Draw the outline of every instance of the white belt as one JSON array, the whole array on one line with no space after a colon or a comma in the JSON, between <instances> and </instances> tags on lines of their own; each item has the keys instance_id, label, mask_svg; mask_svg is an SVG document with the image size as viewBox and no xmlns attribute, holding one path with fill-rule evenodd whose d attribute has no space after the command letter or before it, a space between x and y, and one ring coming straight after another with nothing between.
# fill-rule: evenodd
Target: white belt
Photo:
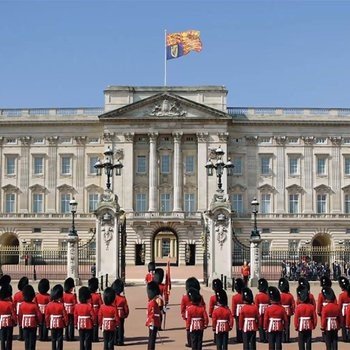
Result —
<instances>
[{"instance_id":1,"label":"white belt","mask_svg":"<svg viewBox=\"0 0 350 350\"><path fill-rule=\"evenodd\" d=\"M90 316L78 316L77 328L79 331L80 327L80 320L86 320L90 318Z\"/></svg>"},{"instance_id":2,"label":"white belt","mask_svg":"<svg viewBox=\"0 0 350 350\"><path fill-rule=\"evenodd\" d=\"M236 309L236 316L238 317L240 314L240 312L242 308L244 305L245 304L237 304Z\"/></svg>"},{"instance_id":3,"label":"white belt","mask_svg":"<svg viewBox=\"0 0 350 350\"><path fill-rule=\"evenodd\" d=\"M55 328L57 324L55 323L64 316L60 315L50 315L50 329ZM58 326L57 328L59 328Z\"/></svg>"},{"instance_id":4,"label":"white belt","mask_svg":"<svg viewBox=\"0 0 350 350\"><path fill-rule=\"evenodd\" d=\"M26 321L29 319L30 319L34 318L34 320L36 315L34 314L24 314L22 318L22 328L24 328L28 325L29 325L31 324Z\"/></svg>"},{"instance_id":5,"label":"white belt","mask_svg":"<svg viewBox=\"0 0 350 350\"><path fill-rule=\"evenodd\" d=\"M270 317L269 322L268 332L271 332L273 330L274 326L274 324L281 322L281 318L271 318Z\"/></svg>"},{"instance_id":6,"label":"white belt","mask_svg":"<svg viewBox=\"0 0 350 350\"><path fill-rule=\"evenodd\" d=\"M226 320L217 320L216 329L216 334L218 334L222 328L228 321Z\"/></svg>"},{"instance_id":7,"label":"white belt","mask_svg":"<svg viewBox=\"0 0 350 350\"><path fill-rule=\"evenodd\" d=\"M46 304L38 304L38 306L40 310L40 311L43 315L45 312Z\"/></svg>"},{"instance_id":8,"label":"white belt","mask_svg":"<svg viewBox=\"0 0 350 350\"><path fill-rule=\"evenodd\" d=\"M0 330L2 327L3 321L10 319L11 319L11 314L3 314L5 315L1 315L0 318Z\"/></svg>"},{"instance_id":9,"label":"white belt","mask_svg":"<svg viewBox=\"0 0 350 350\"><path fill-rule=\"evenodd\" d=\"M342 308L342 316L345 316L347 308L348 308L349 304L350 303L343 303Z\"/></svg>"},{"instance_id":10,"label":"white belt","mask_svg":"<svg viewBox=\"0 0 350 350\"><path fill-rule=\"evenodd\" d=\"M102 324L102 331L106 330L105 329L105 322L108 321L115 321L115 319L113 318L105 318L104 316Z\"/></svg>"},{"instance_id":11,"label":"white belt","mask_svg":"<svg viewBox=\"0 0 350 350\"><path fill-rule=\"evenodd\" d=\"M245 318L244 320L244 324L243 331L245 332L249 331L253 331L254 327L255 318ZM253 327L250 327L251 326Z\"/></svg>"},{"instance_id":12,"label":"white belt","mask_svg":"<svg viewBox=\"0 0 350 350\"><path fill-rule=\"evenodd\" d=\"M16 310L17 316L19 313L19 308L21 304L21 302L18 302L16 305Z\"/></svg>"},{"instance_id":13,"label":"white belt","mask_svg":"<svg viewBox=\"0 0 350 350\"><path fill-rule=\"evenodd\" d=\"M203 319L201 318L193 318L191 319L190 332L192 332L194 325L195 324L198 322L199 324Z\"/></svg>"},{"instance_id":14,"label":"white belt","mask_svg":"<svg viewBox=\"0 0 350 350\"><path fill-rule=\"evenodd\" d=\"M327 331L334 330L338 329L337 328L337 317L327 317Z\"/></svg>"},{"instance_id":15,"label":"white belt","mask_svg":"<svg viewBox=\"0 0 350 350\"><path fill-rule=\"evenodd\" d=\"M265 312L265 311L269 304L259 304L259 315L263 315Z\"/></svg>"},{"instance_id":16,"label":"white belt","mask_svg":"<svg viewBox=\"0 0 350 350\"><path fill-rule=\"evenodd\" d=\"M72 303L64 303L64 306L67 312L73 311L71 309L73 308L74 304Z\"/></svg>"},{"instance_id":17,"label":"white belt","mask_svg":"<svg viewBox=\"0 0 350 350\"><path fill-rule=\"evenodd\" d=\"M312 320L311 319L311 317L300 317L299 320L299 331L307 330L311 328L310 327L306 327L306 329L303 327L310 323L308 321Z\"/></svg>"}]
</instances>

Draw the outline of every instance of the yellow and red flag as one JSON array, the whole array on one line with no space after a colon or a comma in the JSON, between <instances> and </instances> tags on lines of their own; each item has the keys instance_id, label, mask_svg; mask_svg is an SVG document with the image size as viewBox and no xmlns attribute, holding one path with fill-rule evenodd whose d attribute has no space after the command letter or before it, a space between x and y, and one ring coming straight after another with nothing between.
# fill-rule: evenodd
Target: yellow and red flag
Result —
<instances>
[{"instance_id":1,"label":"yellow and red flag","mask_svg":"<svg viewBox=\"0 0 350 350\"><path fill-rule=\"evenodd\" d=\"M194 30L189 30L184 32L172 33L166 35L167 60L177 58L187 54L191 51L201 52L202 48L202 43L200 37L200 31Z\"/></svg>"}]
</instances>

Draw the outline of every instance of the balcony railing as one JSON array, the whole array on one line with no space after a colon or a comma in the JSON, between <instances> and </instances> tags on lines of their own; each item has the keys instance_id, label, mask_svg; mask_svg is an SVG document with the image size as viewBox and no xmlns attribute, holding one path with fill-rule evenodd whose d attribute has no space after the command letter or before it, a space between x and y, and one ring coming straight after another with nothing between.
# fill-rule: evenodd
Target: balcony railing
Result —
<instances>
[{"instance_id":1,"label":"balcony railing","mask_svg":"<svg viewBox=\"0 0 350 350\"><path fill-rule=\"evenodd\" d=\"M29 109L25 108L17 109L0 109L0 116L7 117L18 117L39 116L67 116L78 115L93 116L97 116L104 113L104 107L83 107L81 108L35 108Z\"/></svg>"},{"instance_id":2,"label":"balcony railing","mask_svg":"<svg viewBox=\"0 0 350 350\"><path fill-rule=\"evenodd\" d=\"M0 213L0 218L5 219L5 218L12 219L28 219L32 218L39 219L46 219L50 218L55 219L71 219L71 213ZM78 213L74 216L79 219L87 219L85 218L91 219L96 218L95 214L91 213Z\"/></svg>"}]
</instances>

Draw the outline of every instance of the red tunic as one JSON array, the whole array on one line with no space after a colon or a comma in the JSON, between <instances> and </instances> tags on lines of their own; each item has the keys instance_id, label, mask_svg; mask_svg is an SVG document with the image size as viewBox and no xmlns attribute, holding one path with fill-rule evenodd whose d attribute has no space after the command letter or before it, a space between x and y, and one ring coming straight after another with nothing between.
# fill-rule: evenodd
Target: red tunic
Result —
<instances>
[{"instance_id":1,"label":"red tunic","mask_svg":"<svg viewBox=\"0 0 350 350\"><path fill-rule=\"evenodd\" d=\"M266 310L264 316L264 329L268 332L282 331L288 324L288 320L286 312L282 305L278 304L271 304Z\"/></svg>"},{"instance_id":2,"label":"red tunic","mask_svg":"<svg viewBox=\"0 0 350 350\"><path fill-rule=\"evenodd\" d=\"M145 279L146 284L152 281L153 281L154 275L152 272L150 272L146 274Z\"/></svg>"},{"instance_id":3,"label":"red tunic","mask_svg":"<svg viewBox=\"0 0 350 350\"><path fill-rule=\"evenodd\" d=\"M63 296L63 300L64 306L68 315L70 314L74 314L74 309L77 302L76 294L74 293L68 292L64 292Z\"/></svg>"},{"instance_id":4,"label":"red tunic","mask_svg":"<svg viewBox=\"0 0 350 350\"><path fill-rule=\"evenodd\" d=\"M197 305L193 304L189 306L187 310L186 329L190 331L191 332L197 330L203 330L208 327L209 320L205 307L201 305Z\"/></svg>"},{"instance_id":5,"label":"red tunic","mask_svg":"<svg viewBox=\"0 0 350 350\"><path fill-rule=\"evenodd\" d=\"M285 309L287 316L289 317L293 315L295 311L295 301L293 296L290 292L286 293L283 292L280 294L281 298L281 304Z\"/></svg>"},{"instance_id":6,"label":"red tunic","mask_svg":"<svg viewBox=\"0 0 350 350\"><path fill-rule=\"evenodd\" d=\"M36 328L42 321L42 315L36 303L34 302L26 302L24 301L20 304L19 309L18 320L22 328Z\"/></svg>"},{"instance_id":7,"label":"red tunic","mask_svg":"<svg viewBox=\"0 0 350 350\"><path fill-rule=\"evenodd\" d=\"M91 293L90 303L93 309L94 313L94 323L97 324L98 314L100 306L103 304L101 296L101 294L99 293L93 292L95 293Z\"/></svg>"},{"instance_id":8,"label":"red tunic","mask_svg":"<svg viewBox=\"0 0 350 350\"><path fill-rule=\"evenodd\" d=\"M115 305L117 309L118 313L118 317L123 319L128 317L129 313L129 309L126 297L122 295L117 295L115 299Z\"/></svg>"},{"instance_id":9,"label":"red tunic","mask_svg":"<svg viewBox=\"0 0 350 350\"><path fill-rule=\"evenodd\" d=\"M186 294L185 293L182 297L180 309L183 320L186 320L187 316L187 309L192 303L190 300L189 296ZM205 302L203 298L204 297L202 297L200 305L204 307L205 309L206 305Z\"/></svg>"},{"instance_id":10,"label":"red tunic","mask_svg":"<svg viewBox=\"0 0 350 350\"><path fill-rule=\"evenodd\" d=\"M256 331L258 329L259 315L258 309L256 305L252 304L244 304L244 305L241 310L239 317L239 329L243 331L244 332L252 331Z\"/></svg>"},{"instance_id":11,"label":"red tunic","mask_svg":"<svg viewBox=\"0 0 350 350\"><path fill-rule=\"evenodd\" d=\"M92 307L91 304L87 303L79 303L81 304L76 304L74 310L74 324L75 326L78 330L83 329L92 329L94 324L95 317L94 316L94 312Z\"/></svg>"},{"instance_id":12,"label":"red tunic","mask_svg":"<svg viewBox=\"0 0 350 350\"><path fill-rule=\"evenodd\" d=\"M350 328L350 307L348 307L346 311L345 318L345 324L346 328Z\"/></svg>"},{"instance_id":13,"label":"red tunic","mask_svg":"<svg viewBox=\"0 0 350 350\"><path fill-rule=\"evenodd\" d=\"M264 292L259 292L255 297L255 303L258 309L259 317L259 327L263 327L264 314L266 309L270 304L270 299L268 294Z\"/></svg>"},{"instance_id":14,"label":"red tunic","mask_svg":"<svg viewBox=\"0 0 350 350\"><path fill-rule=\"evenodd\" d=\"M317 306L317 313L320 317L321 315L323 306L325 306L328 302L325 300L323 294L321 293L323 292L319 293L318 297ZM337 304L337 300L335 298L334 303Z\"/></svg>"},{"instance_id":15,"label":"red tunic","mask_svg":"<svg viewBox=\"0 0 350 350\"><path fill-rule=\"evenodd\" d=\"M296 331L312 330L316 328L317 322L317 317L314 305L313 305L309 303L300 303L296 308L294 318L294 326Z\"/></svg>"},{"instance_id":16,"label":"red tunic","mask_svg":"<svg viewBox=\"0 0 350 350\"><path fill-rule=\"evenodd\" d=\"M342 291L344 292L341 292L338 298L338 303L341 314L341 318L342 324L343 326L345 323L345 316L348 308L349 310L350 306L350 297L347 291Z\"/></svg>"},{"instance_id":17,"label":"red tunic","mask_svg":"<svg viewBox=\"0 0 350 350\"><path fill-rule=\"evenodd\" d=\"M23 295L22 291L17 291L19 292L16 292L13 298L14 307L17 315L18 315L19 311L19 307L22 302L24 301L23 296Z\"/></svg>"},{"instance_id":18,"label":"red tunic","mask_svg":"<svg viewBox=\"0 0 350 350\"><path fill-rule=\"evenodd\" d=\"M341 315L338 304L333 303L329 303L325 305L324 305L322 309L321 316L321 331L339 330L340 327Z\"/></svg>"},{"instance_id":19,"label":"red tunic","mask_svg":"<svg viewBox=\"0 0 350 350\"><path fill-rule=\"evenodd\" d=\"M210 298L209 303L209 317L212 317L213 312L218 306L216 295L212 295Z\"/></svg>"},{"instance_id":20,"label":"red tunic","mask_svg":"<svg viewBox=\"0 0 350 350\"><path fill-rule=\"evenodd\" d=\"M104 305L104 304L99 308L98 317L98 323L100 328L104 331L115 331L116 327L120 325L120 320L116 309L114 305Z\"/></svg>"},{"instance_id":21,"label":"red tunic","mask_svg":"<svg viewBox=\"0 0 350 350\"><path fill-rule=\"evenodd\" d=\"M240 313L240 311L243 306L244 305L243 300L242 294L238 293L232 296L232 313L233 317L238 317Z\"/></svg>"},{"instance_id":22,"label":"red tunic","mask_svg":"<svg viewBox=\"0 0 350 350\"><path fill-rule=\"evenodd\" d=\"M68 317L64 307L63 303L58 301L52 301L47 304L47 305L45 309L45 319L46 327L50 329L57 329L64 328L67 326L68 322Z\"/></svg>"},{"instance_id":23,"label":"red tunic","mask_svg":"<svg viewBox=\"0 0 350 350\"><path fill-rule=\"evenodd\" d=\"M160 310L158 305L155 299L153 299L148 302L147 318L146 323L147 328L148 327L152 326L155 327L160 328L161 325L160 320Z\"/></svg>"},{"instance_id":24,"label":"red tunic","mask_svg":"<svg viewBox=\"0 0 350 350\"><path fill-rule=\"evenodd\" d=\"M0 300L0 328L7 327L13 327L15 326L17 322L17 318L13 303L10 301L4 300Z\"/></svg>"},{"instance_id":25,"label":"red tunic","mask_svg":"<svg viewBox=\"0 0 350 350\"><path fill-rule=\"evenodd\" d=\"M39 293L37 293L34 300L38 306L41 313L44 314L45 314L45 310L46 306L50 301L50 295L47 293L43 294Z\"/></svg>"},{"instance_id":26,"label":"red tunic","mask_svg":"<svg viewBox=\"0 0 350 350\"><path fill-rule=\"evenodd\" d=\"M229 308L230 307L218 305L213 311L212 316L212 326L213 330L216 334L222 332L229 332L233 327L233 317Z\"/></svg>"}]
</instances>

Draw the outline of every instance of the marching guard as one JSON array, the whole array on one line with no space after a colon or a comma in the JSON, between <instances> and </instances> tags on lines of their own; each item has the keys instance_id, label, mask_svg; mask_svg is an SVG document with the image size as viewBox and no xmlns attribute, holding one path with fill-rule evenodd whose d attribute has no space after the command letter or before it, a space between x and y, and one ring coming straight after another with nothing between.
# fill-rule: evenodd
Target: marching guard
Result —
<instances>
[{"instance_id":1,"label":"marching guard","mask_svg":"<svg viewBox=\"0 0 350 350\"><path fill-rule=\"evenodd\" d=\"M279 281L278 287L281 293L280 292L281 299L281 303L285 310L287 315L288 321L288 323L285 328L282 341L285 343L289 343L290 341L290 327L291 317L294 313L295 309L295 300L289 289L289 281L285 278L281 278Z\"/></svg>"},{"instance_id":2,"label":"marching guard","mask_svg":"<svg viewBox=\"0 0 350 350\"><path fill-rule=\"evenodd\" d=\"M298 280L298 286L306 286L309 292L309 297L310 303L314 305L315 309L316 307L316 301L314 296L310 291L310 285L308 281L305 277L300 277ZM301 302L298 296L297 295L296 305L300 304Z\"/></svg>"},{"instance_id":3,"label":"marching guard","mask_svg":"<svg viewBox=\"0 0 350 350\"><path fill-rule=\"evenodd\" d=\"M264 321L264 314L266 309L270 304L270 298L268 294L268 283L266 279L262 278L261 277L258 281L258 288L259 292L256 294L255 299L255 305L257 306L259 315L259 341L263 343L267 343L268 342L267 338L267 334L263 327Z\"/></svg>"},{"instance_id":4,"label":"marching guard","mask_svg":"<svg viewBox=\"0 0 350 350\"><path fill-rule=\"evenodd\" d=\"M68 317L66 311L62 302L63 294L63 289L62 285L58 284L52 288L50 295L50 301L47 305L45 309L45 318L46 328L51 330L51 338L52 350L63 350L63 331L66 326L68 322Z\"/></svg>"},{"instance_id":5,"label":"marching guard","mask_svg":"<svg viewBox=\"0 0 350 350\"><path fill-rule=\"evenodd\" d=\"M149 331L148 341L148 345L147 350L155 350L156 338L158 330L161 324L160 321L160 310L156 299L159 295L160 291L159 292L159 287L157 283L152 281L147 284L147 293L149 301L148 302L147 312L146 327L148 327Z\"/></svg>"},{"instance_id":6,"label":"marching guard","mask_svg":"<svg viewBox=\"0 0 350 350\"><path fill-rule=\"evenodd\" d=\"M243 350L256 350L256 332L258 328L259 317L259 313L256 305L253 304L254 299L252 291L249 288L245 287L242 291L244 305L241 310L239 317L239 327L242 332L243 340Z\"/></svg>"},{"instance_id":7,"label":"marching guard","mask_svg":"<svg viewBox=\"0 0 350 350\"><path fill-rule=\"evenodd\" d=\"M94 325L93 329L92 342L98 342L99 340L99 328L97 320L98 316L99 310L102 304L102 300L101 295L98 291L98 285L99 283L97 277L93 277L88 280L88 287L90 291L91 295L91 305L92 305L95 317Z\"/></svg>"},{"instance_id":8,"label":"marching guard","mask_svg":"<svg viewBox=\"0 0 350 350\"><path fill-rule=\"evenodd\" d=\"M146 284L152 281L153 281L155 269L156 269L156 266L154 261L152 261L148 263L148 272L145 277L145 282Z\"/></svg>"},{"instance_id":9,"label":"marching guard","mask_svg":"<svg viewBox=\"0 0 350 350\"><path fill-rule=\"evenodd\" d=\"M242 336L242 332L239 328L239 317L240 311L243 306L243 304L242 289L245 287L243 279L239 278L237 278L234 283L233 290L235 290L237 293L232 296L232 314L235 319L236 327L236 342L241 344L243 340Z\"/></svg>"},{"instance_id":10,"label":"marching guard","mask_svg":"<svg viewBox=\"0 0 350 350\"><path fill-rule=\"evenodd\" d=\"M19 308L24 299L23 296L23 288L27 285L29 284L29 279L25 276L23 276L19 281L17 286L18 290L15 294L13 298L14 307L16 312L18 318L19 311ZM23 333L21 324L19 322L18 326L19 328L19 332L18 339L19 341L23 341Z\"/></svg>"},{"instance_id":11,"label":"marching guard","mask_svg":"<svg viewBox=\"0 0 350 350\"><path fill-rule=\"evenodd\" d=\"M326 287L330 287L332 286L332 282L330 278L328 276L324 275L325 276L321 276L320 281L321 290L318 296L317 305L317 313L319 317L321 317L322 309L324 305L326 305L325 299L323 294L322 292L322 288ZM335 298L335 303L337 303L336 299Z\"/></svg>"},{"instance_id":12,"label":"marching guard","mask_svg":"<svg viewBox=\"0 0 350 350\"><path fill-rule=\"evenodd\" d=\"M44 319L45 315L45 309L47 305L50 301L50 296L48 293L50 286L49 280L45 278L44 278L39 281L38 286L38 292L35 297L35 301L37 304L42 315L42 319ZM47 341L48 339L48 330L46 326L45 322L42 322L39 327L39 340L42 341Z\"/></svg>"},{"instance_id":13,"label":"marching guard","mask_svg":"<svg viewBox=\"0 0 350 350\"><path fill-rule=\"evenodd\" d=\"M65 333L65 337L66 341L73 341L74 339L74 310L76 303L77 305L77 300L76 295L74 291L75 285L73 278L69 277L64 281L64 289L63 300L64 306L68 316L68 323L66 327Z\"/></svg>"},{"instance_id":14,"label":"marching guard","mask_svg":"<svg viewBox=\"0 0 350 350\"><path fill-rule=\"evenodd\" d=\"M350 303L349 281L346 277L342 276L339 279L339 285L342 291L339 295L338 300L339 307L341 312L341 321L342 335L342 339L345 343L350 341L349 331L346 327L346 312L349 307Z\"/></svg>"},{"instance_id":15,"label":"marching guard","mask_svg":"<svg viewBox=\"0 0 350 350\"><path fill-rule=\"evenodd\" d=\"M214 295L211 296L209 300L209 317L212 318L212 314L215 308L217 308L219 304L217 298L217 293L222 290L223 290L223 285L221 280L219 279L214 279L212 282L212 288L214 292ZM214 345L216 342L216 333L214 329Z\"/></svg>"}]
</instances>

